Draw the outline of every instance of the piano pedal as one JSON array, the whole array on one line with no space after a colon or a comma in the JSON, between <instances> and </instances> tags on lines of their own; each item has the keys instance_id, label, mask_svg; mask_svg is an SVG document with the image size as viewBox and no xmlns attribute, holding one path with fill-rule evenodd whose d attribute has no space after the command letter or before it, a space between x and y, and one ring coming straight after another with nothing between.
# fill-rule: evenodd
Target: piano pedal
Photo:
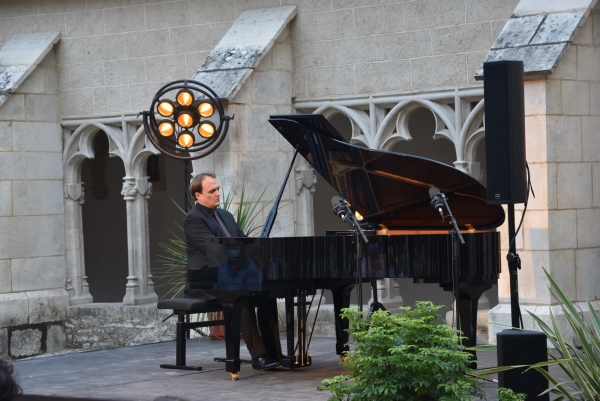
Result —
<instances>
[{"instance_id":1,"label":"piano pedal","mask_svg":"<svg viewBox=\"0 0 600 401\"><path fill-rule=\"evenodd\" d=\"M229 372L232 381L236 381L239 380L239 374L236 372Z\"/></svg>"}]
</instances>

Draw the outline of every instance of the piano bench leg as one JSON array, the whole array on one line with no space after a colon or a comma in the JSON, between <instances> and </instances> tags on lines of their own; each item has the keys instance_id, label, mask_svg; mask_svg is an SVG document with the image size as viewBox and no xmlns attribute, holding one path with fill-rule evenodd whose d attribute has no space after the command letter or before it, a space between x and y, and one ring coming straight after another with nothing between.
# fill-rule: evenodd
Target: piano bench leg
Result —
<instances>
[{"instance_id":1,"label":"piano bench leg","mask_svg":"<svg viewBox=\"0 0 600 401\"><path fill-rule=\"evenodd\" d=\"M173 310L173 312L179 317L176 326L176 360L175 364L161 364L159 368L166 369L172 369L194 371L201 371L203 367L197 366L186 366L186 338L191 328L197 327L197 324L193 325L185 322L185 316L190 315L184 311ZM214 324L220 323L220 321L215 321Z\"/></svg>"},{"instance_id":2,"label":"piano bench leg","mask_svg":"<svg viewBox=\"0 0 600 401\"><path fill-rule=\"evenodd\" d=\"M172 369L183 370L198 371L202 371L202 367L198 366L193 366L166 364L162 364L161 363L160 368L165 369Z\"/></svg>"}]
</instances>

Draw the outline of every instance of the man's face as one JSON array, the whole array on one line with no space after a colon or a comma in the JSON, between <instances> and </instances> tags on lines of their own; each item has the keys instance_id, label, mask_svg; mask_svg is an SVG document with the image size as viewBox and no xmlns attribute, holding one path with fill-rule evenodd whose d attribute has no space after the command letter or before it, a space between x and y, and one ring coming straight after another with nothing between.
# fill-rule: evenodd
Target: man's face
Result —
<instances>
[{"instance_id":1,"label":"man's face","mask_svg":"<svg viewBox=\"0 0 600 401\"><path fill-rule=\"evenodd\" d=\"M220 187L216 179L209 177L205 177L202 182L202 193L195 192L196 200L199 204L208 208L213 209L219 206L220 202Z\"/></svg>"}]
</instances>

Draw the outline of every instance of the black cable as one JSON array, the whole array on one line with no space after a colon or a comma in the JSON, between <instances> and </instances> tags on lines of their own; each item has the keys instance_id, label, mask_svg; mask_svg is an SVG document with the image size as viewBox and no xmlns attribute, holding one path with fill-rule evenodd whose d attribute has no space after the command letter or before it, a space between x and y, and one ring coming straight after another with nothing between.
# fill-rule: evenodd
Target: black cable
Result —
<instances>
[{"instance_id":1,"label":"black cable","mask_svg":"<svg viewBox=\"0 0 600 401\"><path fill-rule=\"evenodd\" d=\"M535 194L531 183L530 170L527 162L526 161L527 181L527 193L523 211L518 227L509 245L509 252L521 228L527 209L529 198L530 191L535 199ZM521 312L519 307L518 313L519 313L518 319L519 318L521 329L524 329L524 326Z\"/></svg>"},{"instance_id":2,"label":"black cable","mask_svg":"<svg viewBox=\"0 0 600 401\"><path fill-rule=\"evenodd\" d=\"M530 191L535 199L535 194L532 187L531 183L530 174L530 170L527 162L526 161L527 180L528 178L527 188L527 192L526 199L524 205L524 209L517 229L509 245L509 249L511 248L519 232L523 222L525 214L526 214L529 197L529 195Z\"/></svg>"}]
</instances>

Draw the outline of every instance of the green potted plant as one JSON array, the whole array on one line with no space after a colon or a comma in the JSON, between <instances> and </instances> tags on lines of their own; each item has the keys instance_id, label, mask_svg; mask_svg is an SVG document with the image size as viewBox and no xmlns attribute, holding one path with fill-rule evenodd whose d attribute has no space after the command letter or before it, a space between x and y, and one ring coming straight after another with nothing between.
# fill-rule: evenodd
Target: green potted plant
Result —
<instances>
[{"instance_id":1,"label":"green potted plant","mask_svg":"<svg viewBox=\"0 0 600 401\"><path fill-rule=\"evenodd\" d=\"M549 350L550 361L533 365L529 369L535 369L548 378L551 385L548 391L558 396L555 400L588 401L600 400L600 317L590 302L586 301L589 320L584 319L584 311L577 307L562 291L547 271L543 269L548 280L550 292L558 302L566 319L574 333L577 344L567 341L561 332L551 308L549 325L533 313L529 312L532 317L546 335L552 346ZM567 376L568 380L560 381L542 367L551 365L558 365Z\"/></svg>"},{"instance_id":2,"label":"green potted plant","mask_svg":"<svg viewBox=\"0 0 600 401\"><path fill-rule=\"evenodd\" d=\"M525 371L535 369L547 378L551 384L547 391L556 396L555 401L569 400L574 401L600 401L600 317L590 302L586 301L587 311L589 315L589 319L584 318L585 312L566 296L548 272L544 269L550 291L552 295L558 302L563 314L575 336L573 342L567 340L562 332L551 307L549 311L550 315L550 325L533 313L527 311L545 334L552 347L548 349L549 361L529 366L522 365L491 368L479 372L482 374L489 374L516 368L528 367ZM565 380L557 378L544 368L557 365L566 375L569 379ZM473 347L479 351L496 351L496 346L489 345L485 346Z\"/></svg>"},{"instance_id":3,"label":"green potted plant","mask_svg":"<svg viewBox=\"0 0 600 401\"><path fill-rule=\"evenodd\" d=\"M485 395L481 387L479 376L470 366L471 362L469 353L465 351L459 340L458 333L441 322L437 314L441 306L436 306L429 302L417 302L414 309L407 307L402 308L405 313L391 314L381 310L373 313L367 325L365 321L365 313L359 312L354 308L343 310L342 317L350 321L349 330L353 346L342 363L349 368L349 373L325 380L320 388L332 392L331 401L352 400L356 401L369 400L433 400L468 400Z\"/></svg>"}]
</instances>

